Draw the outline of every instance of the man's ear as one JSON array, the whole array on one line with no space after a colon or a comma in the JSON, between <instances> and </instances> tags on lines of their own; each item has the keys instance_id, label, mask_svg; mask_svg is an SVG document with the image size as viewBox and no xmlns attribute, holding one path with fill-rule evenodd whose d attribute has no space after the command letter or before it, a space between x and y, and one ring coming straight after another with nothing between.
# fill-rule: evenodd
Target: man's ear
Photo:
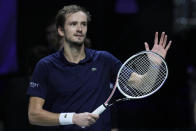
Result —
<instances>
[{"instance_id":1,"label":"man's ear","mask_svg":"<svg viewBox=\"0 0 196 131\"><path fill-rule=\"evenodd\" d=\"M58 30L58 33L62 38L65 34L63 28L59 27L58 26L57 32Z\"/></svg>"}]
</instances>

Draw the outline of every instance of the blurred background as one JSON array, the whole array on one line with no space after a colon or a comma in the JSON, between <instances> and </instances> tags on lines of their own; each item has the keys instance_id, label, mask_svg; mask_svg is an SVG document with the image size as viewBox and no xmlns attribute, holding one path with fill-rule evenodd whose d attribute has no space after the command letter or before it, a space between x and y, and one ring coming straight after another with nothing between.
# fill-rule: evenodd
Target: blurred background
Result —
<instances>
[{"instance_id":1,"label":"blurred background","mask_svg":"<svg viewBox=\"0 0 196 131\"><path fill-rule=\"evenodd\" d=\"M124 102L119 104L117 110L111 112L115 115L113 126L117 128L121 131L184 131L196 130L195 126L196 122L196 59L194 58L196 53L196 0L35 0L31 1L23 0L0 0L0 131L25 130L31 131L34 127L28 123L27 116L28 98L27 100L26 92L30 78L36 62L43 57L50 54L55 51L59 46L55 44L59 41L56 35L54 23L54 18L57 12L63 5L74 4L80 5L88 9L92 16L92 21L89 25L88 36L92 43L91 48L99 50L105 50L110 52L123 62L132 55L140 51L144 50L144 42L147 41L152 48L154 39L154 35L157 30L160 34L163 30L173 42L166 59L169 67L169 77L166 83L159 92L145 99Z\"/></svg>"}]
</instances>

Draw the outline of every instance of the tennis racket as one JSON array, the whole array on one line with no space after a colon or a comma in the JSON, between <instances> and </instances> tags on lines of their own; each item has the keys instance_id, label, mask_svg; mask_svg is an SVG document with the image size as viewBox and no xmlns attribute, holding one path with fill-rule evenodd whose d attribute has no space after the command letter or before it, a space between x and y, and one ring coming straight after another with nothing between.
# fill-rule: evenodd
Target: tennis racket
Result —
<instances>
[{"instance_id":1,"label":"tennis racket","mask_svg":"<svg viewBox=\"0 0 196 131\"><path fill-rule=\"evenodd\" d=\"M153 94L160 89L166 80L168 76L168 68L166 63L163 57L156 53L149 51L142 51L132 56L124 62L118 72L115 84L111 93L107 100L106 99L105 103L100 106L95 110L92 113L100 115L103 112L109 107L119 102L134 99L139 99L147 97ZM116 89L116 88L126 97L119 99L118 99L111 103L109 103Z\"/></svg>"}]
</instances>

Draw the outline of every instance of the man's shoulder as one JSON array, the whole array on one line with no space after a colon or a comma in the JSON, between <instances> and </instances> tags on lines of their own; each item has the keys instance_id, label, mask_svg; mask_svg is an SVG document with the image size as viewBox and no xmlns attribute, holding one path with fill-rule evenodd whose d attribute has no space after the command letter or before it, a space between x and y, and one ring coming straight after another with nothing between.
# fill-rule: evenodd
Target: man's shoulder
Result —
<instances>
[{"instance_id":1,"label":"man's shoulder","mask_svg":"<svg viewBox=\"0 0 196 131\"><path fill-rule=\"evenodd\" d=\"M53 53L40 59L38 63L41 64L49 64L56 59L57 59L58 55L58 52L54 53Z\"/></svg>"},{"instance_id":2,"label":"man's shoulder","mask_svg":"<svg viewBox=\"0 0 196 131\"><path fill-rule=\"evenodd\" d=\"M113 55L109 52L104 50L98 50L92 49L88 49L91 54L95 54L97 56L111 56Z\"/></svg>"},{"instance_id":3,"label":"man's shoulder","mask_svg":"<svg viewBox=\"0 0 196 131\"><path fill-rule=\"evenodd\" d=\"M107 51L103 50L94 50L90 49L90 51L95 52L90 54L94 54L93 57L94 60L99 60L109 63L114 63L119 62L118 57L117 59L114 55Z\"/></svg>"},{"instance_id":4,"label":"man's shoulder","mask_svg":"<svg viewBox=\"0 0 196 131\"><path fill-rule=\"evenodd\" d=\"M103 50L101 51L96 51L96 54L101 57L105 59L113 59L114 57L114 55L107 51Z\"/></svg>"}]
</instances>

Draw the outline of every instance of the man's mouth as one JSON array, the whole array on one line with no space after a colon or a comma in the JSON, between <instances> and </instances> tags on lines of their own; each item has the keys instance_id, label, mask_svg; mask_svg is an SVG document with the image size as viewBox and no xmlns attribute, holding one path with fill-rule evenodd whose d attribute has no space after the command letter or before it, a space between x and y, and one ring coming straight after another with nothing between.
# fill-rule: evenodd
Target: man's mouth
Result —
<instances>
[{"instance_id":1,"label":"man's mouth","mask_svg":"<svg viewBox=\"0 0 196 131\"><path fill-rule=\"evenodd\" d=\"M80 37L84 37L84 35L81 35L77 34L73 36Z\"/></svg>"}]
</instances>

